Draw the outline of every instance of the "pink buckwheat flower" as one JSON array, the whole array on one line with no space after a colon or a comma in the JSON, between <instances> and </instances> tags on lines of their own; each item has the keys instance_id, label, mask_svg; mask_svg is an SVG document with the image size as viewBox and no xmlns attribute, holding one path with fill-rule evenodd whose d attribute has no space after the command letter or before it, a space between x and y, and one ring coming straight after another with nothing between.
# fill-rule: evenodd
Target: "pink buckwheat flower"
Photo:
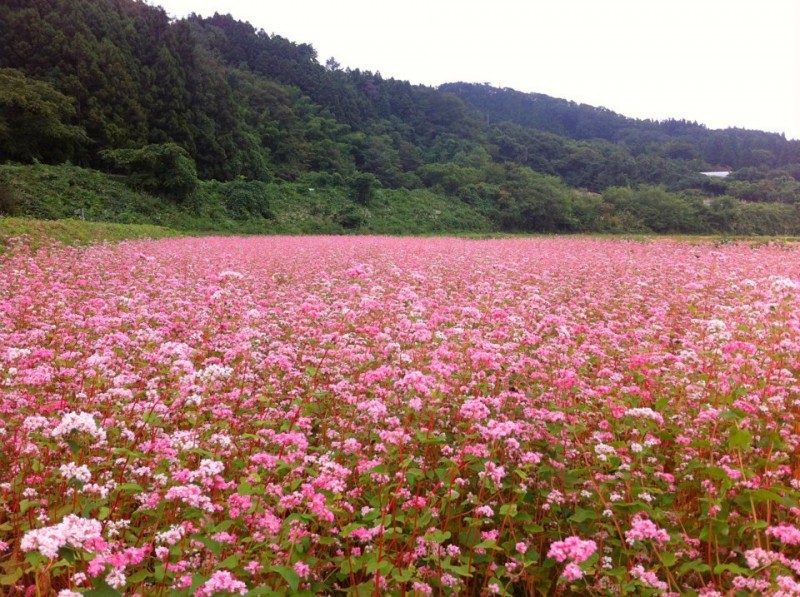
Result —
<instances>
[{"instance_id":1,"label":"pink buckwheat flower","mask_svg":"<svg viewBox=\"0 0 800 597\"><path fill-rule=\"evenodd\" d=\"M639 580L644 584L661 591L666 591L668 587L667 583L660 580L654 572L644 570L643 566L639 565L635 565L630 571L631 576Z\"/></svg>"},{"instance_id":2,"label":"pink buckwheat flower","mask_svg":"<svg viewBox=\"0 0 800 597\"><path fill-rule=\"evenodd\" d=\"M652 521L643 517L638 516L633 520L631 529L625 532L626 541L630 546L636 541L653 540L659 547L668 542L670 537L667 531L659 527Z\"/></svg>"},{"instance_id":3,"label":"pink buckwheat flower","mask_svg":"<svg viewBox=\"0 0 800 597\"><path fill-rule=\"evenodd\" d=\"M28 531L23 537L20 545L23 551L27 552L37 550L43 555L51 559L57 557L59 549L67 545L77 548L83 548L102 540L102 525L100 521L89 519L85 519L70 513L59 523L49 527Z\"/></svg>"},{"instance_id":4,"label":"pink buckwheat flower","mask_svg":"<svg viewBox=\"0 0 800 597\"><path fill-rule=\"evenodd\" d=\"M559 562L570 560L576 563L583 562L596 552L597 546L596 542L592 540L583 540L576 536L571 536L563 540L552 543L548 551L547 556L553 558Z\"/></svg>"},{"instance_id":5,"label":"pink buckwheat flower","mask_svg":"<svg viewBox=\"0 0 800 597\"><path fill-rule=\"evenodd\" d=\"M92 436L98 442L106 442L106 431L97 425L93 415L81 411L79 412L70 412L65 414L57 426L52 430L51 435L56 438L61 438L69 434L73 431L77 431L86 433Z\"/></svg>"},{"instance_id":6,"label":"pink buckwheat flower","mask_svg":"<svg viewBox=\"0 0 800 597\"><path fill-rule=\"evenodd\" d=\"M566 580L571 581L577 580L583 577L584 573L576 563L572 562L567 564L562 574L562 575Z\"/></svg>"},{"instance_id":7,"label":"pink buckwheat flower","mask_svg":"<svg viewBox=\"0 0 800 597\"><path fill-rule=\"evenodd\" d=\"M247 593L247 588L245 583L236 579L229 570L220 570L213 573L212 577L199 587L194 594L199 597L211 597L215 592L226 591L243 595Z\"/></svg>"},{"instance_id":8,"label":"pink buckwheat flower","mask_svg":"<svg viewBox=\"0 0 800 597\"><path fill-rule=\"evenodd\" d=\"M784 524L767 528L766 534L774 537L785 544L792 545L796 545L800 544L800 531L796 527Z\"/></svg>"}]
</instances>

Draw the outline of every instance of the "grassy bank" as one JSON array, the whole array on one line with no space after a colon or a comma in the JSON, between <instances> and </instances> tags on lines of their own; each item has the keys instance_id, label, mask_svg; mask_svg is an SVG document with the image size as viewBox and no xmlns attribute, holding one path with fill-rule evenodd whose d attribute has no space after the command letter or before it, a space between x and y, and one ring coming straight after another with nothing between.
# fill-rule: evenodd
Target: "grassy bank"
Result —
<instances>
[{"instance_id":1,"label":"grassy bank","mask_svg":"<svg viewBox=\"0 0 800 597\"><path fill-rule=\"evenodd\" d=\"M32 246L39 246L44 239L51 239L70 245L81 245L97 242L115 242L124 240L144 238L160 238L176 236L181 234L174 230L159 226L138 224L125 224L94 222L75 220L42 220L14 217L0 217L0 253L12 238L24 236Z\"/></svg>"},{"instance_id":2,"label":"grassy bank","mask_svg":"<svg viewBox=\"0 0 800 597\"><path fill-rule=\"evenodd\" d=\"M736 238L778 235L784 237L800 234L800 208L797 204L739 202L729 197L714 198L707 204L700 198L671 194L660 188L612 189L602 195L572 194L559 185L545 184L535 178L521 185L518 197L486 184L461 198L442 189L385 189L378 186L360 196L342 176L323 173L308 174L293 182L233 181L198 181L195 189L182 199L154 196L126 185L129 179L71 165L0 165L0 214L46 220L76 219L131 225L153 225L192 234L349 234L478 236L549 231L621 235L625 236L681 234ZM554 224L561 200L581 202L581 218Z\"/></svg>"},{"instance_id":3,"label":"grassy bank","mask_svg":"<svg viewBox=\"0 0 800 597\"><path fill-rule=\"evenodd\" d=\"M216 181L200 181L194 192L182 201L153 196L130 188L123 178L66 164L56 166L40 164L28 165L0 164L0 213L46 220L83 218L90 221L126 224L148 224L195 233L250 234L342 234L348 233L420 235L442 233L486 233L494 228L487 217L471 206L455 198L439 195L423 189L377 189L367 204L354 201L342 181L328 175L312 175L292 183L284 182L236 181L224 183Z\"/></svg>"}]
</instances>

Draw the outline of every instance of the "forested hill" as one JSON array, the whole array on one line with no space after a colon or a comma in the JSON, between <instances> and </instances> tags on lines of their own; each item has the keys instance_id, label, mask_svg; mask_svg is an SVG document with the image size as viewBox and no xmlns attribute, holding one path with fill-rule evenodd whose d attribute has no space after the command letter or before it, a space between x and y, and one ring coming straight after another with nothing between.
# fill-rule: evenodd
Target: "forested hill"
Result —
<instances>
[{"instance_id":1,"label":"forested hill","mask_svg":"<svg viewBox=\"0 0 800 597\"><path fill-rule=\"evenodd\" d=\"M0 162L66 162L122 175L133 186L180 203L197 190L198 180L251 181L274 184L307 181L343 189L358 206L367 210L377 190L428 191L475 212L498 228L513 230L650 229L703 231L729 226L732 200L788 205L800 200L800 143L775 134L735 129L716 131L685 121L652 122L630 119L610 111L545 96L464 83L447 84L435 89L383 77L378 73L340 68L334 59L322 62L310 44L294 42L223 15L171 20L163 10L136 0L0 0ZM686 219L654 224L635 209L638 189L660 193L661 210L675 212L674 201L690 207ZM239 216L268 217L267 207L237 206ZM699 172L722 169L735 171L728 180L710 179ZM347 224L356 228L371 214L365 212Z\"/></svg>"},{"instance_id":2,"label":"forested hill","mask_svg":"<svg viewBox=\"0 0 800 597\"><path fill-rule=\"evenodd\" d=\"M622 144L636 156L657 148L663 156L675 159L701 159L729 170L751 167L776 167L796 163L800 154L800 142L787 141L784 135L744 129L711 130L696 122L674 119L663 121L645 120L629 118L602 107L596 107L536 93L524 93L511 89L498 89L485 84L451 83L440 86L440 90L454 93L470 105L481 111L491 123L509 122L573 139L599 139Z\"/></svg>"}]
</instances>

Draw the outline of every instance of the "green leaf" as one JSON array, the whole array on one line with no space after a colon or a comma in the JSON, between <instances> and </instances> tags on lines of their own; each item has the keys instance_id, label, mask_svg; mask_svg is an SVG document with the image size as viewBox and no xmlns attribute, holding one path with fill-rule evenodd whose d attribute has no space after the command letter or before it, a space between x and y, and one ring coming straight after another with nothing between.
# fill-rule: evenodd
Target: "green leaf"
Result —
<instances>
[{"instance_id":1,"label":"green leaf","mask_svg":"<svg viewBox=\"0 0 800 597\"><path fill-rule=\"evenodd\" d=\"M266 492L263 486L254 486L247 482L243 481L238 485L237 492L243 495L262 495Z\"/></svg>"},{"instance_id":2,"label":"green leaf","mask_svg":"<svg viewBox=\"0 0 800 597\"><path fill-rule=\"evenodd\" d=\"M355 523L350 523L341 528L340 532L340 536L345 538L349 537L354 531L358 529L363 528L363 524L353 522Z\"/></svg>"},{"instance_id":3,"label":"green leaf","mask_svg":"<svg viewBox=\"0 0 800 597\"><path fill-rule=\"evenodd\" d=\"M783 497L773 491L765 489L758 489L747 492L747 493L753 500L757 504L769 501L774 501L789 506L794 505L794 501L791 498Z\"/></svg>"},{"instance_id":4,"label":"green leaf","mask_svg":"<svg viewBox=\"0 0 800 597\"><path fill-rule=\"evenodd\" d=\"M137 584L151 577L153 574L150 570L144 569L138 571L131 575L127 577L127 583L130 585Z\"/></svg>"},{"instance_id":5,"label":"green leaf","mask_svg":"<svg viewBox=\"0 0 800 597\"><path fill-rule=\"evenodd\" d=\"M36 551L32 551L25 554L25 561L29 564L35 569L43 565L46 560L44 556L40 552Z\"/></svg>"},{"instance_id":6,"label":"green leaf","mask_svg":"<svg viewBox=\"0 0 800 597\"><path fill-rule=\"evenodd\" d=\"M730 449L737 449L746 450L750 448L752 441L752 434L749 430L743 429L734 429L731 433L728 443Z\"/></svg>"},{"instance_id":7,"label":"green leaf","mask_svg":"<svg viewBox=\"0 0 800 597\"><path fill-rule=\"evenodd\" d=\"M512 503L510 504L505 504L501 505L499 510L499 514L504 516L507 515L514 516L517 512L517 503Z\"/></svg>"},{"instance_id":8,"label":"green leaf","mask_svg":"<svg viewBox=\"0 0 800 597\"><path fill-rule=\"evenodd\" d=\"M0 586L7 587L16 584L19 579L23 576L23 571L21 566L17 566L13 572L4 575L0 575Z\"/></svg>"},{"instance_id":9,"label":"green leaf","mask_svg":"<svg viewBox=\"0 0 800 597\"><path fill-rule=\"evenodd\" d=\"M681 565L678 569L678 574L682 575L690 571L694 571L702 573L711 571L709 565L702 562L696 561L690 561Z\"/></svg>"},{"instance_id":10,"label":"green leaf","mask_svg":"<svg viewBox=\"0 0 800 597\"><path fill-rule=\"evenodd\" d=\"M241 555L235 554L228 557L219 564L217 568L222 568L229 569L236 568L239 564L241 559Z\"/></svg>"},{"instance_id":11,"label":"green leaf","mask_svg":"<svg viewBox=\"0 0 800 597\"><path fill-rule=\"evenodd\" d=\"M726 471L719 467L708 467L705 469L705 473L709 478L716 479L728 479L729 477Z\"/></svg>"},{"instance_id":12,"label":"green leaf","mask_svg":"<svg viewBox=\"0 0 800 597\"><path fill-rule=\"evenodd\" d=\"M677 558L675 554L668 551L666 551L661 554L661 558L663 562L666 567L671 567L675 565Z\"/></svg>"},{"instance_id":13,"label":"green leaf","mask_svg":"<svg viewBox=\"0 0 800 597\"><path fill-rule=\"evenodd\" d=\"M731 563L729 564L720 564L715 566L713 570L714 574L720 574L726 571L731 572L738 575L742 575L751 573L751 570L743 567L736 564Z\"/></svg>"},{"instance_id":14,"label":"green leaf","mask_svg":"<svg viewBox=\"0 0 800 597\"><path fill-rule=\"evenodd\" d=\"M25 514L30 508L38 503L30 500L24 499L19 502L19 511L21 515Z\"/></svg>"},{"instance_id":15,"label":"green leaf","mask_svg":"<svg viewBox=\"0 0 800 597\"><path fill-rule=\"evenodd\" d=\"M121 593L106 583L104 579L100 578L93 579L94 588L84 593L85 596L92 597L122 597L122 593Z\"/></svg>"},{"instance_id":16,"label":"green leaf","mask_svg":"<svg viewBox=\"0 0 800 597\"><path fill-rule=\"evenodd\" d=\"M373 595L377 594L375 588L375 583L372 581L368 581L348 588L346 593L347 597L361 597L366 596Z\"/></svg>"},{"instance_id":17,"label":"green leaf","mask_svg":"<svg viewBox=\"0 0 800 597\"><path fill-rule=\"evenodd\" d=\"M136 483L125 483L118 485L118 489L122 492L129 493L135 493L137 494L143 492L143 487Z\"/></svg>"},{"instance_id":18,"label":"green leaf","mask_svg":"<svg viewBox=\"0 0 800 597\"><path fill-rule=\"evenodd\" d=\"M457 566L455 565L450 565L446 568L451 572L456 573L458 576L469 577L473 576L471 570L474 570L474 567L469 567L471 566L464 564L466 565L461 565Z\"/></svg>"},{"instance_id":19,"label":"green leaf","mask_svg":"<svg viewBox=\"0 0 800 597\"><path fill-rule=\"evenodd\" d=\"M531 533L540 533L544 531L544 527L540 525L536 524L533 524L529 525L525 525L525 528L526 532Z\"/></svg>"},{"instance_id":20,"label":"green leaf","mask_svg":"<svg viewBox=\"0 0 800 597\"><path fill-rule=\"evenodd\" d=\"M192 578L192 584L189 590L189 594L193 595L198 588L207 581L210 577L206 575L194 574Z\"/></svg>"},{"instance_id":21,"label":"green leaf","mask_svg":"<svg viewBox=\"0 0 800 597\"><path fill-rule=\"evenodd\" d=\"M381 574L385 576L385 575L389 573L393 567L392 562L385 560L377 560L377 558L372 558L367 561L366 565L366 569L367 573L372 573L380 569Z\"/></svg>"},{"instance_id":22,"label":"green leaf","mask_svg":"<svg viewBox=\"0 0 800 597\"><path fill-rule=\"evenodd\" d=\"M300 580L300 576L291 568L284 566L273 566L269 569L279 574L287 583L290 589L293 593L297 592Z\"/></svg>"},{"instance_id":23,"label":"green leaf","mask_svg":"<svg viewBox=\"0 0 800 597\"><path fill-rule=\"evenodd\" d=\"M426 538L431 541L437 543L441 544L447 540L451 537L451 533L448 531L437 530L426 534Z\"/></svg>"},{"instance_id":24,"label":"green leaf","mask_svg":"<svg viewBox=\"0 0 800 597\"><path fill-rule=\"evenodd\" d=\"M401 570L396 568L392 573L392 578L399 583L404 583L409 581L413 578L415 571L414 569L407 569Z\"/></svg>"},{"instance_id":25,"label":"green leaf","mask_svg":"<svg viewBox=\"0 0 800 597\"><path fill-rule=\"evenodd\" d=\"M576 508L575 513L568 519L575 522L580 523L593 520L596 520L598 516L596 512L592 510L580 508Z\"/></svg>"},{"instance_id":26,"label":"green leaf","mask_svg":"<svg viewBox=\"0 0 800 597\"><path fill-rule=\"evenodd\" d=\"M246 597L269 596L276 596L280 594L268 587L258 587L250 590L246 593Z\"/></svg>"},{"instance_id":27,"label":"green leaf","mask_svg":"<svg viewBox=\"0 0 800 597\"><path fill-rule=\"evenodd\" d=\"M341 573L340 578L345 578L359 571L363 568L363 564L359 558L354 558L352 559L346 559L341 562L340 567Z\"/></svg>"},{"instance_id":28,"label":"green leaf","mask_svg":"<svg viewBox=\"0 0 800 597\"><path fill-rule=\"evenodd\" d=\"M226 531L236 522L231 519L226 519L221 522L213 527L213 533L217 533L221 532Z\"/></svg>"},{"instance_id":29,"label":"green leaf","mask_svg":"<svg viewBox=\"0 0 800 597\"><path fill-rule=\"evenodd\" d=\"M195 539L207 547L214 555L218 557L221 555L222 547L222 543L211 539L207 537L199 536Z\"/></svg>"},{"instance_id":30,"label":"green leaf","mask_svg":"<svg viewBox=\"0 0 800 597\"><path fill-rule=\"evenodd\" d=\"M71 564L76 560L76 552L73 548L67 547L61 547L58 552L59 556Z\"/></svg>"},{"instance_id":31,"label":"green leaf","mask_svg":"<svg viewBox=\"0 0 800 597\"><path fill-rule=\"evenodd\" d=\"M746 524L741 526L738 533L739 537L743 537L747 534L752 534L752 530L759 530L767 528L769 526L767 522L763 520L759 520L752 523Z\"/></svg>"}]
</instances>

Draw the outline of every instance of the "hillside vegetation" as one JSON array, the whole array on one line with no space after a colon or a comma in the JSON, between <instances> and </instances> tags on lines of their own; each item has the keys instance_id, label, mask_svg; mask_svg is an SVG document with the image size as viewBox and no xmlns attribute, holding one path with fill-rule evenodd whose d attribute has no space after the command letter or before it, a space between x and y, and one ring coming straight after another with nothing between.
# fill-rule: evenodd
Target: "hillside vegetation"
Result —
<instances>
[{"instance_id":1,"label":"hillside vegetation","mask_svg":"<svg viewBox=\"0 0 800 597\"><path fill-rule=\"evenodd\" d=\"M45 218L82 217L119 222L147 222L187 229L250 232L353 232L412 233L501 230L514 232L639 231L650 232L799 233L800 143L776 134L735 129L716 131L685 121L654 122L630 119L607 110L540 95L459 82L431 89L360 70L341 69L333 58L322 64L313 47L264 32L225 15L170 20L162 9L134 0L0 0L0 162L0 212ZM709 178L700 171L731 170L728 179Z\"/></svg>"}]
</instances>

